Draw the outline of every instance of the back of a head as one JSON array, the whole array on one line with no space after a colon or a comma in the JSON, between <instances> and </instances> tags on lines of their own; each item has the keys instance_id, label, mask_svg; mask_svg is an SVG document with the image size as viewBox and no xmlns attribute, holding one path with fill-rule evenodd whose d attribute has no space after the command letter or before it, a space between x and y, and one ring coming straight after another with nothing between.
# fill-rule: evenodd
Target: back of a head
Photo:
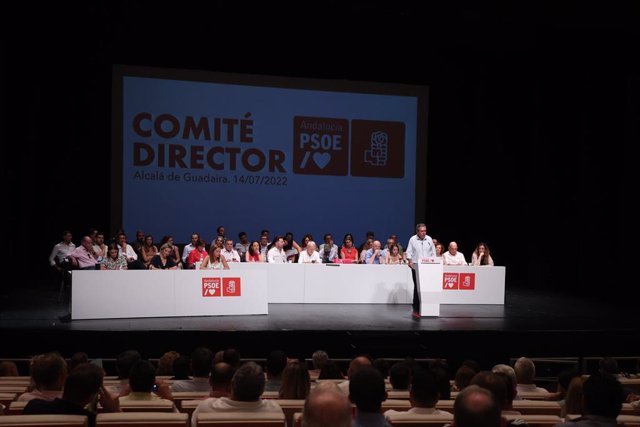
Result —
<instances>
[{"instance_id":1,"label":"back of a head","mask_svg":"<svg viewBox=\"0 0 640 427\"><path fill-rule=\"evenodd\" d=\"M163 354L158 361L158 363L156 371L156 375L173 375L173 362L181 355L176 351L168 351Z\"/></svg>"},{"instance_id":2,"label":"back of a head","mask_svg":"<svg viewBox=\"0 0 640 427\"><path fill-rule=\"evenodd\" d=\"M99 390L103 382L104 373L102 368L92 364L86 363L78 366L71 371L65 382L64 386L63 399L83 406L88 403Z\"/></svg>"},{"instance_id":3,"label":"back of a head","mask_svg":"<svg viewBox=\"0 0 640 427\"><path fill-rule=\"evenodd\" d=\"M507 384L504 379L503 374L499 374L488 371L481 371L474 376L471 381L471 385L475 385L490 391L493 395L496 403L500 408L500 410L506 409L509 401L508 400L509 393Z\"/></svg>"},{"instance_id":4,"label":"back of a head","mask_svg":"<svg viewBox=\"0 0 640 427\"><path fill-rule=\"evenodd\" d=\"M619 373L618 364L616 360L610 357L604 357L599 360L599 372L602 374L606 374L615 375Z\"/></svg>"},{"instance_id":5,"label":"back of a head","mask_svg":"<svg viewBox=\"0 0 640 427\"><path fill-rule=\"evenodd\" d=\"M402 390L408 390L411 383L412 372L411 374L411 367L407 363L403 362L398 362L391 366L390 372L389 379L393 389Z\"/></svg>"},{"instance_id":6,"label":"back of a head","mask_svg":"<svg viewBox=\"0 0 640 427\"><path fill-rule=\"evenodd\" d=\"M343 379L344 375L343 373L335 362L329 359L321 369L319 374L318 379Z\"/></svg>"},{"instance_id":7,"label":"back of a head","mask_svg":"<svg viewBox=\"0 0 640 427\"><path fill-rule=\"evenodd\" d=\"M517 378L515 372L515 370L511 366L504 364L497 364L499 365L495 365L492 369L492 372L497 373L501 373L506 375L509 377L513 387L515 388L517 384Z\"/></svg>"},{"instance_id":8,"label":"back of a head","mask_svg":"<svg viewBox=\"0 0 640 427\"><path fill-rule=\"evenodd\" d=\"M516 376L518 384L533 384L535 377L535 366L532 360L525 357L521 357L515 362L514 369Z\"/></svg>"},{"instance_id":9,"label":"back of a head","mask_svg":"<svg viewBox=\"0 0 640 427\"><path fill-rule=\"evenodd\" d=\"M279 350L275 350L270 352L267 358L266 363L266 370L269 375L273 377L279 377L282 373L287 363L287 359L286 355L283 351Z\"/></svg>"},{"instance_id":10,"label":"back of a head","mask_svg":"<svg viewBox=\"0 0 640 427\"><path fill-rule=\"evenodd\" d=\"M131 392L145 392L150 393L155 382L155 368L151 362L145 360L141 360L133 364L130 373L129 381Z\"/></svg>"},{"instance_id":11,"label":"back of a head","mask_svg":"<svg viewBox=\"0 0 640 427\"><path fill-rule=\"evenodd\" d=\"M480 364L476 361L471 359L467 359L462 362L461 366L464 366L469 368L475 372L476 373L480 372L481 370Z\"/></svg>"},{"instance_id":12,"label":"back of a head","mask_svg":"<svg viewBox=\"0 0 640 427\"><path fill-rule=\"evenodd\" d=\"M438 387L434 376L432 372L427 370L420 370L413 375L411 384L410 395L412 406L427 408L431 408L435 407L439 397Z\"/></svg>"},{"instance_id":13,"label":"back of a head","mask_svg":"<svg viewBox=\"0 0 640 427\"><path fill-rule=\"evenodd\" d=\"M583 387L585 408L589 414L615 419L620 413L624 399L624 391L622 386L616 378L608 374L596 374L590 376L584 383Z\"/></svg>"},{"instance_id":14,"label":"back of a head","mask_svg":"<svg viewBox=\"0 0 640 427\"><path fill-rule=\"evenodd\" d=\"M298 361L292 361L294 362L288 363L282 374L282 381L279 393L279 398L286 399L304 399L308 396L310 389L310 376L305 364Z\"/></svg>"},{"instance_id":15,"label":"back of a head","mask_svg":"<svg viewBox=\"0 0 640 427\"><path fill-rule=\"evenodd\" d=\"M17 366L14 361L3 361L1 362L0 363L0 376L19 376L19 374Z\"/></svg>"},{"instance_id":16,"label":"back of a head","mask_svg":"<svg viewBox=\"0 0 640 427\"><path fill-rule=\"evenodd\" d=\"M499 427L501 424L501 412L499 406L495 401L490 391L475 385L470 385L459 393L454 403L454 425L457 427Z\"/></svg>"},{"instance_id":17,"label":"back of a head","mask_svg":"<svg viewBox=\"0 0 640 427\"><path fill-rule=\"evenodd\" d=\"M437 367L435 368L431 368L429 369L432 373L434 375L438 389L440 399L445 400L451 399L451 388L449 378L446 371L443 368Z\"/></svg>"},{"instance_id":18,"label":"back of a head","mask_svg":"<svg viewBox=\"0 0 640 427\"><path fill-rule=\"evenodd\" d=\"M173 361L173 379L178 380L182 380L189 379L190 375L190 366L191 368L190 356L182 355L178 357Z\"/></svg>"},{"instance_id":19,"label":"back of a head","mask_svg":"<svg viewBox=\"0 0 640 427\"><path fill-rule=\"evenodd\" d=\"M191 362L192 374L196 377L208 377L210 373L213 358L213 354L211 350L205 347L197 347L193 352L191 356Z\"/></svg>"},{"instance_id":20,"label":"back of a head","mask_svg":"<svg viewBox=\"0 0 640 427\"><path fill-rule=\"evenodd\" d=\"M89 361L88 356L86 352L77 352L72 355L72 356L69 361L69 370L71 370L83 363L88 363Z\"/></svg>"},{"instance_id":21,"label":"back of a head","mask_svg":"<svg viewBox=\"0 0 640 427\"><path fill-rule=\"evenodd\" d=\"M225 386L231 384L231 381L236 370L229 364L224 362L220 362L213 365L211 372L211 377L210 381L211 385L218 385Z\"/></svg>"},{"instance_id":22,"label":"back of a head","mask_svg":"<svg viewBox=\"0 0 640 427\"><path fill-rule=\"evenodd\" d=\"M246 362L238 368L233 377L232 382L232 400L249 402L258 401L264 390L265 382L264 371L259 365L254 362Z\"/></svg>"},{"instance_id":23,"label":"back of a head","mask_svg":"<svg viewBox=\"0 0 640 427\"><path fill-rule=\"evenodd\" d=\"M142 359L139 352L135 350L129 350L121 353L118 357L116 363L116 367L119 379L128 379L133 364Z\"/></svg>"},{"instance_id":24,"label":"back of a head","mask_svg":"<svg viewBox=\"0 0 640 427\"><path fill-rule=\"evenodd\" d=\"M347 397L338 388L334 383L327 383L319 385L310 393L305 402L303 411L302 422L302 427L350 427L352 424L352 414L351 405Z\"/></svg>"},{"instance_id":25,"label":"back of a head","mask_svg":"<svg viewBox=\"0 0 640 427\"><path fill-rule=\"evenodd\" d=\"M60 354L52 352L34 357L32 361L31 370L31 376L37 388L43 390L61 390L67 375L67 366L65 361Z\"/></svg>"},{"instance_id":26,"label":"back of a head","mask_svg":"<svg viewBox=\"0 0 640 427\"><path fill-rule=\"evenodd\" d=\"M354 372L350 378L349 387L349 398L357 407L359 411L364 412L375 413L380 412L381 404L386 398L385 383L383 378L378 370L370 366L363 366Z\"/></svg>"},{"instance_id":27,"label":"back of a head","mask_svg":"<svg viewBox=\"0 0 640 427\"><path fill-rule=\"evenodd\" d=\"M320 369L326 364L329 359L329 357L326 351L322 350L316 350L312 355L312 361L314 369Z\"/></svg>"},{"instance_id":28,"label":"back of a head","mask_svg":"<svg viewBox=\"0 0 640 427\"><path fill-rule=\"evenodd\" d=\"M571 369L566 369L560 372L558 376L558 383L562 391L566 393L572 380L575 378L580 376L580 372L574 368L569 368Z\"/></svg>"},{"instance_id":29,"label":"back of a head","mask_svg":"<svg viewBox=\"0 0 640 427\"><path fill-rule=\"evenodd\" d=\"M467 387L470 383L472 378L475 376L476 372L471 368L467 366L463 365L456 371L454 383L458 391L460 391Z\"/></svg>"},{"instance_id":30,"label":"back of a head","mask_svg":"<svg viewBox=\"0 0 640 427\"><path fill-rule=\"evenodd\" d=\"M348 375L350 379L352 375L352 374L364 367L371 367L372 364L370 359L368 357L364 356L358 356L351 360L348 370Z\"/></svg>"},{"instance_id":31,"label":"back of a head","mask_svg":"<svg viewBox=\"0 0 640 427\"><path fill-rule=\"evenodd\" d=\"M229 348L229 349L224 350L223 354L222 359L223 362L227 363L236 369L240 366L240 363L241 359L240 354L237 350L233 348Z\"/></svg>"}]
</instances>

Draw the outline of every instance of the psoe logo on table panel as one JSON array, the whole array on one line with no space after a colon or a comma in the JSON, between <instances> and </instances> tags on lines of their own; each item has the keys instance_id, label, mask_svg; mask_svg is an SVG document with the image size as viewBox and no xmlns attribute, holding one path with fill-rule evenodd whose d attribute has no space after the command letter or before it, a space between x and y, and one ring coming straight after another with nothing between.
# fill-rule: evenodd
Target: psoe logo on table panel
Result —
<instances>
[{"instance_id":1,"label":"psoe logo on table panel","mask_svg":"<svg viewBox=\"0 0 640 427\"><path fill-rule=\"evenodd\" d=\"M460 277L459 288L461 290L475 290L475 273L460 273Z\"/></svg>"},{"instance_id":2,"label":"psoe logo on table panel","mask_svg":"<svg viewBox=\"0 0 640 427\"><path fill-rule=\"evenodd\" d=\"M211 278L213 277L202 277L202 297L218 297L222 296L221 287L221 278L219 277Z\"/></svg>"},{"instance_id":3,"label":"psoe logo on table panel","mask_svg":"<svg viewBox=\"0 0 640 427\"><path fill-rule=\"evenodd\" d=\"M443 274L443 290L458 290L459 288L459 273L454 273L446 272L444 273Z\"/></svg>"},{"instance_id":4,"label":"psoe logo on table panel","mask_svg":"<svg viewBox=\"0 0 640 427\"><path fill-rule=\"evenodd\" d=\"M241 277L223 277L222 280L222 294L226 297L241 296Z\"/></svg>"}]
</instances>

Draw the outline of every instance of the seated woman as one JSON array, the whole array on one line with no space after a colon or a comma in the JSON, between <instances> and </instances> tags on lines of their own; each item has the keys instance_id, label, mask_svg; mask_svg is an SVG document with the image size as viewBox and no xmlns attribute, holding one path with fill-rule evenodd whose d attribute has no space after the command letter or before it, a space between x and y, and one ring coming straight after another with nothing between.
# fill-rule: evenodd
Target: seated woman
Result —
<instances>
[{"instance_id":1,"label":"seated woman","mask_svg":"<svg viewBox=\"0 0 640 427\"><path fill-rule=\"evenodd\" d=\"M472 255L472 266L480 266L485 265L494 266L494 262L490 255L490 251L487 245L481 242L477 246Z\"/></svg>"},{"instance_id":2,"label":"seated woman","mask_svg":"<svg viewBox=\"0 0 640 427\"><path fill-rule=\"evenodd\" d=\"M346 262L357 263L359 258L357 249L354 245L352 236L348 233L344 238L342 246L340 250L340 258L346 261Z\"/></svg>"},{"instance_id":3,"label":"seated woman","mask_svg":"<svg viewBox=\"0 0 640 427\"><path fill-rule=\"evenodd\" d=\"M165 269L176 270L178 267L172 256L174 246L168 243L164 243L160 249L160 253L152 258L149 269L153 270L158 269Z\"/></svg>"},{"instance_id":4,"label":"seated woman","mask_svg":"<svg viewBox=\"0 0 640 427\"><path fill-rule=\"evenodd\" d=\"M257 241L253 241L250 245L248 250L245 254L245 262L264 262L264 258L260 250L260 243Z\"/></svg>"},{"instance_id":5,"label":"seated woman","mask_svg":"<svg viewBox=\"0 0 640 427\"><path fill-rule=\"evenodd\" d=\"M404 260L402 256L401 254L400 256L399 248L397 244L394 243L389 246L388 251L386 255L385 264L404 264Z\"/></svg>"},{"instance_id":6,"label":"seated woman","mask_svg":"<svg viewBox=\"0 0 640 427\"><path fill-rule=\"evenodd\" d=\"M197 239L195 247L189 254L187 261L187 269L196 269L196 263L202 263L206 257L207 253L205 249L205 242L201 239Z\"/></svg>"},{"instance_id":7,"label":"seated woman","mask_svg":"<svg viewBox=\"0 0 640 427\"><path fill-rule=\"evenodd\" d=\"M103 259L99 269L104 270L124 270L128 269L126 257L124 254L120 254L118 246L115 244L111 244L108 250L107 257Z\"/></svg>"},{"instance_id":8,"label":"seated woman","mask_svg":"<svg viewBox=\"0 0 640 427\"><path fill-rule=\"evenodd\" d=\"M221 248L217 246L211 246L209 253L205 258L201 266L201 269L229 269L228 263L225 258L221 256Z\"/></svg>"},{"instance_id":9,"label":"seated woman","mask_svg":"<svg viewBox=\"0 0 640 427\"><path fill-rule=\"evenodd\" d=\"M144 265L147 270L150 264L153 257L158 254L158 248L154 245L153 236L151 235L147 235L144 240L144 244L141 246L140 250L141 260Z\"/></svg>"},{"instance_id":10,"label":"seated woman","mask_svg":"<svg viewBox=\"0 0 640 427\"><path fill-rule=\"evenodd\" d=\"M359 263L364 264L365 262L365 258L367 250L371 249L373 244L373 239L367 239L367 241L363 244L363 248L360 254L359 261Z\"/></svg>"},{"instance_id":11,"label":"seated woman","mask_svg":"<svg viewBox=\"0 0 640 427\"><path fill-rule=\"evenodd\" d=\"M444 253L444 248L442 244L438 242L439 243L435 243L436 258L437 257L442 257Z\"/></svg>"},{"instance_id":12,"label":"seated woman","mask_svg":"<svg viewBox=\"0 0 640 427\"><path fill-rule=\"evenodd\" d=\"M161 247L165 244L169 244L171 247L171 253L170 255L172 259L176 266L177 266L182 269L182 262L177 245L174 244L174 241L172 236L167 235L162 238L161 243Z\"/></svg>"}]
</instances>

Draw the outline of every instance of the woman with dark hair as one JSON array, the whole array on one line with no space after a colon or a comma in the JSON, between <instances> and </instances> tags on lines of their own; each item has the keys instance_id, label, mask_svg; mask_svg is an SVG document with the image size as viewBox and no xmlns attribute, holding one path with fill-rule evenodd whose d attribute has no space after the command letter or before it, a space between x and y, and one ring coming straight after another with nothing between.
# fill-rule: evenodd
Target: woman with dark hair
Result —
<instances>
[{"instance_id":1,"label":"woman with dark hair","mask_svg":"<svg viewBox=\"0 0 640 427\"><path fill-rule=\"evenodd\" d=\"M248 250L245 254L245 262L264 262L264 258L262 254L261 255L260 244L258 241L253 241L250 245Z\"/></svg>"},{"instance_id":2,"label":"woman with dark hair","mask_svg":"<svg viewBox=\"0 0 640 427\"><path fill-rule=\"evenodd\" d=\"M472 266L481 266L486 265L493 266L494 262L490 255L490 251L487 245L481 242L477 246L472 255Z\"/></svg>"},{"instance_id":3,"label":"woman with dark hair","mask_svg":"<svg viewBox=\"0 0 640 427\"><path fill-rule=\"evenodd\" d=\"M278 398L283 399L305 399L309 393L310 389L310 376L308 370L304 364L298 361L294 361L287 364L282 374L282 380L279 392Z\"/></svg>"}]
</instances>

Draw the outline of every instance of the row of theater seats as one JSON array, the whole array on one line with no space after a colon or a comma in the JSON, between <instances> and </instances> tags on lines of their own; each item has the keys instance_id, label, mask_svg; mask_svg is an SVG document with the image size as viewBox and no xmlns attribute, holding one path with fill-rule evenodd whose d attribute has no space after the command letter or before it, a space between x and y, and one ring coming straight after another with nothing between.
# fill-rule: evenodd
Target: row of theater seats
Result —
<instances>
[{"instance_id":1,"label":"row of theater seats","mask_svg":"<svg viewBox=\"0 0 640 427\"><path fill-rule=\"evenodd\" d=\"M109 414L97 414L96 427L189 427L188 415L183 413L111 413ZM287 427L287 422L284 415L274 413L260 414L206 413L198 417L198 427ZM16 416L0 416L0 426L5 427L87 427L87 420L86 416L65 415L16 415ZM439 427L451 422L431 416L421 416L402 414L397 414L389 418L391 426L416 427L422 426ZM530 427L549 427L564 421L560 417L552 415L523 415L516 418L526 421ZM621 416L617 418L618 423L623 423L628 427L640 427L640 416ZM293 422L288 427L301 427L301 412L294 413ZM505 417L509 420L517 417Z\"/></svg>"}]
</instances>

